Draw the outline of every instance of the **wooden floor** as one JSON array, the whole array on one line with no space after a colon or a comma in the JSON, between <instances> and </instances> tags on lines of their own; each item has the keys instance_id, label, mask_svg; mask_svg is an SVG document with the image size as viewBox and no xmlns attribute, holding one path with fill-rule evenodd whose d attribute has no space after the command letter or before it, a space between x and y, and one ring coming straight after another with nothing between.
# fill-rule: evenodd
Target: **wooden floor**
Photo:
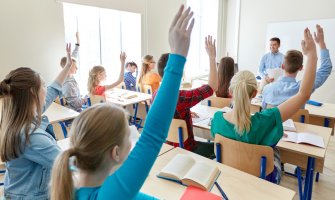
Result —
<instances>
[{"instance_id":1,"label":"wooden floor","mask_svg":"<svg viewBox=\"0 0 335 200\"><path fill-rule=\"evenodd\" d=\"M332 136L327 150L325 163L324 172L323 174L320 174L320 177L319 182L314 182L312 199L315 200L328 200L335 199L335 141L334 136ZM291 189L295 191L296 191L297 195L295 196L295 200L299 200L298 194L298 190L297 179L294 177L284 174L283 173L281 184L283 186ZM3 195L3 186L0 186L0 197L4 196ZM0 181L4 180L3 179L3 175L0 175Z\"/></svg>"}]
</instances>

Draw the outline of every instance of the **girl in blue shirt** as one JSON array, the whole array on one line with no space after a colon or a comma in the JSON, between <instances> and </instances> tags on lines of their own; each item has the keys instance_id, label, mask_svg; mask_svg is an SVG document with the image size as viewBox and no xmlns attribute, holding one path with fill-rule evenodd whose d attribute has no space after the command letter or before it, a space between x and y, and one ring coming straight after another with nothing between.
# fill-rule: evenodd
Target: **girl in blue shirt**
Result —
<instances>
[{"instance_id":1,"label":"girl in blue shirt","mask_svg":"<svg viewBox=\"0 0 335 200\"><path fill-rule=\"evenodd\" d=\"M74 121L71 131L70 148L61 154L54 165L51 184L51 200L59 199L63 200L78 199L154 199L139 192L154 163L163 143L165 142L171 121L176 107L179 88L187 53L189 48L190 40L190 35L194 24L194 20L188 25L193 14L188 8L184 13L182 5L174 19L169 31L169 41L171 49L171 54L167 66L161 88L148 114L146 123L140 138L132 152L129 154L130 148L129 131L128 124L125 113L121 108L110 105L102 104L92 107L86 110ZM71 157L73 157L75 167L78 168L78 179L76 182L76 190L74 190L74 182L72 178L72 173L69 167Z\"/></svg>"}]
</instances>

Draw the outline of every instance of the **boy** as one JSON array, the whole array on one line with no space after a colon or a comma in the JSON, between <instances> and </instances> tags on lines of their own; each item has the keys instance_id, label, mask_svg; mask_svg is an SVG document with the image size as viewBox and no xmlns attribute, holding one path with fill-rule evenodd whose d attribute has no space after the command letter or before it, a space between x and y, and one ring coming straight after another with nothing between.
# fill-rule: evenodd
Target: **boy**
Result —
<instances>
[{"instance_id":1,"label":"boy","mask_svg":"<svg viewBox=\"0 0 335 200\"><path fill-rule=\"evenodd\" d=\"M127 90L137 91L136 90L136 84L137 70L137 66L135 62L127 62L126 65L126 70L124 74L124 82ZM133 76L133 74L136 70L136 77Z\"/></svg>"}]
</instances>

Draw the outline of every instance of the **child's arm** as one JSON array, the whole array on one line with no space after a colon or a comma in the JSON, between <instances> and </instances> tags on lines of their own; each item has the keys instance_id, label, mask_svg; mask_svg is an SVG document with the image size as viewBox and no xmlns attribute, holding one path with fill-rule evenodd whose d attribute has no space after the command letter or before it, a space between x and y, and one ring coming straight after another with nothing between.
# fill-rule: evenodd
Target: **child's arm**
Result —
<instances>
[{"instance_id":1,"label":"child's arm","mask_svg":"<svg viewBox=\"0 0 335 200\"><path fill-rule=\"evenodd\" d=\"M282 121L286 121L288 119L298 111L306 102L310 97L313 87L316 72L317 56L315 43L311 34L307 27L304 31L304 40L301 42L303 54L307 56L307 62L305 68L305 70L300 88L298 93L280 105L278 107L281 114Z\"/></svg>"},{"instance_id":2,"label":"child's arm","mask_svg":"<svg viewBox=\"0 0 335 200\"><path fill-rule=\"evenodd\" d=\"M68 76L68 74L72 65L71 52L71 44L69 44L71 43L67 44L66 48L67 56L67 61L65 66L62 70L58 75L55 80L56 82L62 86L65 80Z\"/></svg>"},{"instance_id":3,"label":"child's arm","mask_svg":"<svg viewBox=\"0 0 335 200\"><path fill-rule=\"evenodd\" d=\"M113 88L117 86L122 82L124 81L124 70L125 66L126 54L125 52L121 52L120 57L121 64L121 68L118 80L110 85L105 85L105 90L108 90Z\"/></svg>"},{"instance_id":4,"label":"child's arm","mask_svg":"<svg viewBox=\"0 0 335 200\"><path fill-rule=\"evenodd\" d=\"M161 87L157 94L157 96L148 114L144 128L140 138L135 147L121 167L112 175L107 178L100 189L98 196L98 199L133 199L140 190L150 171L155 161L163 143L165 142L171 121L174 114L177 102L179 88L183 72L184 64L185 64L190 42L190 36L194 23L193 19L189 26L187 25L193 14L189 9L182 14L183 7L181 7L172 24L169 33L169 40L171 51Z\"/></svg>"},{"instance_id":5,"label":"child's arm","mask_svg":"<svg viewBox=\"0 0 335 200\"><path fill-rule=\"evenodd\" d=\"M209 75L208 84L213 90L213 91L217 91L218 87L218 76L216 64L216 53L215 38L213 42L212 40L212 36L208 35L205 39L205 45L207 53L209 57L210 65L210 71Z\"/></svg>"},{"instance_id":6,"label":"child's arm","mask_svg":"<svg viewBox=\"0 0 335 200\"><path fill-rule=\"evenodd\" d=\"M79 32L76 32L76 42L75 47L72 53L72 57L76 58L77 60L78 56L80 43Z\"/></svg>"}]
</instances>

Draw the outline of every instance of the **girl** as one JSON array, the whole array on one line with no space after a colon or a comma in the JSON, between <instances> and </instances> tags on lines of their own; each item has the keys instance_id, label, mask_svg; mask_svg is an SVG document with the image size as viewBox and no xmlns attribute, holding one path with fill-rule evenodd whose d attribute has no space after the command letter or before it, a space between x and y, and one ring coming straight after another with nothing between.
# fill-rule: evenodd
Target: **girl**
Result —
<instances>
[{"instance_id":1,"label":"girl","mask_svg":"<svg viewBox=\"0 0 335 200\"><path fill-rule=\"evenodd\" d=\"M152 92L155 92L159 87L161 81L161 77L156 73L151 71L152 70L155 68L155 63L156 63L151 55L147 55L142 58L142 66L140 75L139 80L139 84L142 85L150 85L152 89Z\"/></svg>"},{"instance_id":2,"label":"girl","mask_svg":"<svg viewBox=\"0 0 335 200\"><path fill-rule=\"evenodd\" d=\"M165 141L175 109L177 101L178 93L184 66L190 43L190 36L194 23L193 19L188 27L188 21L192 18L193 13L188 9L183 13L183 5L174 19L169 31L169 40L171 49L171 53L168 64L160 91L157 95L156 100L149 111L143 131L139 140L129 156L130 147L128 123L124 111L120 108L105 104L96 105L84 111L74 122L72 126L71 133L70 148L64 152L58 157L53 169L51 185L51 200L59 199L63 200L80 199L154 199L139 192L157 156L162 145ZM69 161L72 156L78 172L77 190L74 190L72 175L69 166ZM163 116L160 114L164 112Z\"/></svg>"},{"instance_id":3,"label":"girl","mask_svg":"<svg viewBox=\"0 0 335 200\"><path fill-rule=\"evenodd\" d=\"M229 88L230 82L235 73L234 66L234 59L230 57L225 57L221 59L218 68L218 91L216 92L216 96L218 97L227 98L231 98L231 96L229 93Z\"/></svg>"},{"instance_id":4,"label":"girl","mask_svg":"<svg viewBox=\"0 0 335 200\"><path fill-rule=\"evenodd\" d=\"M221 112L216 113L212 122L211 131L213 136L218 133L228 138L244 142L275 147L276 145L283 135L283 129L282 122L287 120L301 108L310 97L315 77L316 66L317 58L315 44L313 39L309 30L305 28L304 35L304 39L302 43L302 48L303 52L308 58L304 75L300 89L298 93L277 107L269 109L259 112L252 116L250 114L250 107L251 99L257 95L257 83L254 75L248 71L242 71L236 74L231 81L229 89L232 95L234 104L233 111L225 114ZM270 182L280 183L280 162L279 155L275 157L275 169L267 178ZM275 154L279 154L275 148Z\"/></svg>"},{"instance_id":5,"label":"girl","mask_svg":"<svg viewBox=\"0 0 335 200\"><path fill-rule=\"evenodd\" d=\"M91 69L89 73L88 84L88 90L90 94L95 95L104 95L105 91L108 90L109 90L117 86L122 82L123 82L124 74L124 68L125 64L126 56L125 52L121 52L120 57L121 64L121 68L118 80L115 82L109 85L101 85L102 82L105 81L107 76L105 70L103 66L95 66Z\"/></svg>"},{"instance_id":6,"label":"girl","mask_svg":"<svg viewBox=\"0 0 335 200\"><path fill-rule=\"evenodd\" d=\"M48 118L41 115L58 96L61 95L62 85L68 74L71 69L72 61L70 54L71 50L70 45L67 45L67 63L54 82L48 87L47 89L41 75L29 68L18 68L10 72L0 84L0 97L2 101L2 107L0 127L0 152L1 160L6 162L6 171L4 185L4 195L6 199L48 199L48 186L51 172L51 168L56 157L61 151L53 137L45 131L48 124Z\"/></svg>"}]
</instances>

